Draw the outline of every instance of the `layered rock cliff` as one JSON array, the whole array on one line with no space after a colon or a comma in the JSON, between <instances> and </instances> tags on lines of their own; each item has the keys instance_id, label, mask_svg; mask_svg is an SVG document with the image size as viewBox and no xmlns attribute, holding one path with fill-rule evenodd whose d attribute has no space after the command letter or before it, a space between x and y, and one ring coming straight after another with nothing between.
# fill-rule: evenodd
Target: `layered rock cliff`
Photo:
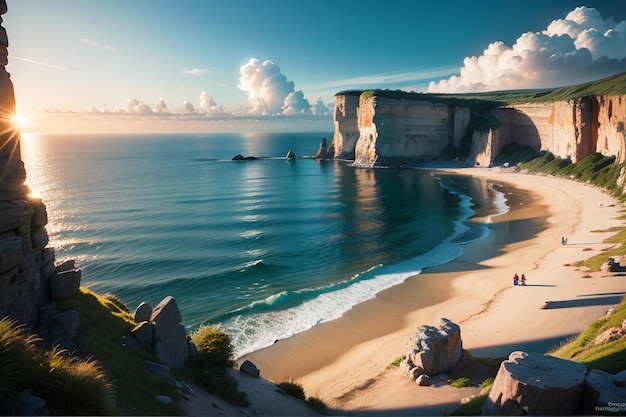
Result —
<instances>
[{"instance_id":1,"label":"layered rock cliff","mask_svg":"<svg viewBox=\"0 0 626 417\"><path fill-rule=\"evenodd\" d=\"M49 281L55 270L53 249L47 248L48 237L45 226L48 222L46 208L41 199L29 197L29 188L25 185L26 173L20 152L20 132L14 121L15 113L15 101L13 85L5 68L8 62L8 40L5 29L0 26L0 318L7 316L31 326L35 324L40 309L48 299L50 292ZM0 14L4 15L7 11L6 0L0 0Z\"/></svg>"},{"instance_id":2,"label":"layered rock cliff","mask_svg":"<svg viewBox=\"0 0 626 417\"><path fill-rule=\"evenodd\" d=\"M512 143L530 147L538 151L549 151L558 157L576 162L594 152L616 157L617 162L626 162L624 125L626 121L626 96L587 96L575 100L519 104L508 106L492 106L488 116L499 122L487 127L476 122L477 118L486 116L484 108L479 111L469 106L423 99L412 100L383 97L367 92L356 98L356 94L346 95L339 94L335 98L335 132L333 140L336 158L354 160L354 165L365 167L388 166L399 166L436 160L444 157L444 151L466 147L468 151L462 155L466 164L488 166L505 146Z\"/></svg>"}]
</instances>

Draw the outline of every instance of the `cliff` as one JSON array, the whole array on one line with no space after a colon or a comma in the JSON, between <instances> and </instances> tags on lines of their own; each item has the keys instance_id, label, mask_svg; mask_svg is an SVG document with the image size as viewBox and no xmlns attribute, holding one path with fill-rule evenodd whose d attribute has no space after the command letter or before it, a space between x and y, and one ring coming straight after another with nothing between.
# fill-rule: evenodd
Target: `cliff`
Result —
<instances>
[{"instance_id":1,"label":"cliff","mask_svg":"<svg viewBox=\"0 0 626 417\"><path fill-rule=\"evenodd\" d=\"M8 39L5 29L0 25L0 221L0 318L8 316L32 327L36 322L40 309L47 301L50 294L49 280L55 271L55 258L53 249L47 248L48 236L45 227L48 219L45 204L39 199L29 196L29 190L25 183L26 173L20 152L20 132L14 121L15 111L15 100L13 86L5 67L8 63ZM0 0L0 14L4 15L8 11L5 0Z\"/></svg>"},{"instance_id":2,"label":"cliff","mask_svg":"<svg viewBox=\"0 0 626 417\"><path fill-rule=\"evenodd\" d=\"M398 166L438 160L454 155L469 165L489 166L505 146L514 143L540 151L549 151L558 157L576 162L594 152L616 157L617 162L626 162L625 142L626 94L595 95L584 92L584 96L547 101L519 101L512 103L478 98L474 96L464 99L406 93L385 94L378 91L368 91L357 96L356 92L335 95L335 132L333 140L335 158L354 160L354 165L363 167ZM626 74L610 79L618 84L626 85Z\"/></svg>"}]
</instances>

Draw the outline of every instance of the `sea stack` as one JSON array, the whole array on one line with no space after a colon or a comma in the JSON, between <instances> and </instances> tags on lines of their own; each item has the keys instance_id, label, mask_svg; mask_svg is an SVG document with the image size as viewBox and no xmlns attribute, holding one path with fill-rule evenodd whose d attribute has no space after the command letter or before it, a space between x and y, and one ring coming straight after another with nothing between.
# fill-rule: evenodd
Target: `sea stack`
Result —
<instances>
[{"instance_id":1,"label":"sea stack","mask_svg":"<svg viewBox=\"0 0 626 417\"><path fill-rule=\"evenodd\" d=\"M8 316L15 320L33 327L38 317L39 312L48 299L50 278L55 272L54 259L54 251L46 247L48 243L48 236L45 226L48 220L45 206L41 199L29 196L29 188L25 185L26 173L20 150L20 132L15 120L16 112L14 90L9 74L5 68L8 63L8 39L5 29L0 24L0 317ZM0 0L0 16L7 12L6 0Z\"/></svg>"}]
</instances>

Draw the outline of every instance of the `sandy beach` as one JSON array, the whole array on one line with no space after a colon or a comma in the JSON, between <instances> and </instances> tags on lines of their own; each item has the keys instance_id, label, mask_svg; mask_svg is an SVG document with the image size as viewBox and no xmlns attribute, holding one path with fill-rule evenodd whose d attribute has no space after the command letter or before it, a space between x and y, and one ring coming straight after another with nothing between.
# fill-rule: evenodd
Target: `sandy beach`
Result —
<instances>
[{"instance_id":1,"label":"sandy beach","mask_svg":"<svg viewBox=\"0 0 626 417\"><path fill-rule=\"evenodd\" d=\"M602 316L624 296L624 278L601 272L590 273L576 264L611 246L602 241L616 232L606 232L610 227L622 226L619 203L596 187L568 180L480 168L465 168L447 171L484 178L485 188L491 182L504 183L518 190L507 196L510 212L490 219L476 218L472 221L489 222L491 232L487 237L465 245L463 255L447 264L431 268L355 307L339 319L325 323L241 359L250 359L259 366L263 377L276 382L293 380L303 384L306 393L348 413L391 415L441 415L457 408L462 398L478 393L478 388L420 387L401 377L396 369L388 369L388 365L405 352L408 339L421 324L436 325L442 316L460 324L464 348L476 357L507 357L512 350L543 352L584 329L591 321ZM512 278L515 273L527 275L527 286L513 287ZM541 304L549 300L552 308L540 309ZM561 236L567 237L569 243L562 245Z\"/></svg>"}]
</instances>

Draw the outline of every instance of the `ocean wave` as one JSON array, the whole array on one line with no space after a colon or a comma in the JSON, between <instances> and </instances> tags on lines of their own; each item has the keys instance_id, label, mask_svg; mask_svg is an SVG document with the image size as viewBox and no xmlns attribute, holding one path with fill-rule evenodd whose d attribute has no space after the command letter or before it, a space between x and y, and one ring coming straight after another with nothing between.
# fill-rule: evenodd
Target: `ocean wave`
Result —
<instances>
[{"instance_id":1,"label":"ocean wave","mask_svg":"<svg viewBox=\"0 0 626 417\"><path fill-rule=\"evenodd\" d=\"M287 338L321 323L336 319L355 306L374 297L377 293L401 283L411 276L418 275L425 268L445 263L457 257L463 252L459 245L448 242L444 242L429 252L411 259L389 265L377 265L344 281L318 288L293 291L281 291L260 301L256 301L230 314L219 323L223 330L230 334L238 357L271 345L277 340Z\"/></svg>"}]
</instances>

